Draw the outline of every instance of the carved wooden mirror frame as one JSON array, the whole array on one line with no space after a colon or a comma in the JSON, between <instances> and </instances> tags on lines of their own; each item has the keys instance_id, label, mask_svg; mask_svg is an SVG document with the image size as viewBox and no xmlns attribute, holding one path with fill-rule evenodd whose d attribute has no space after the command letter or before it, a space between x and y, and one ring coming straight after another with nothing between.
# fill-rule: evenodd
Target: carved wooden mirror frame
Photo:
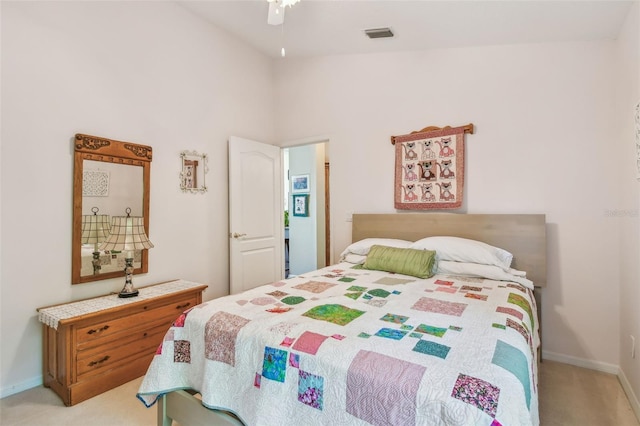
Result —
<instances>
[{"instance_id":1,"label":"carved wooden mirror frame","mask_svg":"<svg viewBox=\"0 0 640 426\"><path fill-rule=\"evenodd\" d=\"M144 228L147 235L149 235L150 170L152 155L152 148L148 146L82 134L76 134L74 142L74 168L73 201L72 261L72 284L77 284L112 278L120 278L124 276L124 269L111 272L97 273L81 275L82 261L82 252L83 190L83 180L85 160L123 165L142 168L142 215L144 219ZM134 274L148 273L148 250L141 250L140 266L134 269ZM122 211L104 212L113 216L124 216L126 212ZM85 206L85 215L93 207Z\"/></svg>"}]
</instances>

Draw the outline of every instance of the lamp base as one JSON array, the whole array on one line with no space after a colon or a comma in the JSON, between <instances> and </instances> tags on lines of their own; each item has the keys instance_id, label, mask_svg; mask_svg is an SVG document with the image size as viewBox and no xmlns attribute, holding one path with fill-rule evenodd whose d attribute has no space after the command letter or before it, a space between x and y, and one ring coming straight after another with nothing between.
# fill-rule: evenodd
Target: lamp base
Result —
<instances>
[{"instance_id":1,"label":"lamp base","mask_svg":"<svg viewBox=\"0 0 640 426\"><path fill-rule=\"evenodd\" d=\"M138 296L139 292L134 286L132 282L133 270L133 258L130 253L125 259L126 266L124 271L126 276L125 284L118 296L120 298L128 298Z\"/></svg>"},{"instance_id":2,"label":"lamp base","mask_svg":"<svg viewBox=\"0 0 640 426\"><path fill-rule=\"evenodd\" d=\"M118 295L119 298L126 298L135 297L139 295L139 291L137 290L135 290L131 292L127 292L123 290Z\"/></svg>"}]
</instances>

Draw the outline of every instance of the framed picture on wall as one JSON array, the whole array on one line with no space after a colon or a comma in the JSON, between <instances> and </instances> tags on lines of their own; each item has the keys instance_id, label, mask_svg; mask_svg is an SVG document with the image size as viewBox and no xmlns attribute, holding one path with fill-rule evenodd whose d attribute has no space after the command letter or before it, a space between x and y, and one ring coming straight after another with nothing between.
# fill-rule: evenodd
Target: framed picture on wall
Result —
<instances>
[{"instance_id":1,"label":"framed picture on wall","mask_svg":"<svg viewBox=\"0 0 640 426\"><path fill-rule=\"evenodd\" d=\"M294 194L293 197L293 216L304 217L309 217L309 194Z\"/></svg>"},{"instance_id":2,"label":"framed picture on wall","mask_svg":"<svg viewBox=\"0 0 640 426\"><path fill-rule=\"evenodd\" d=\"M307 174L305 175L294 175L291 177L291 181L292 193L308 193L310 188L309 183L309 175Z\"/></svg>"}]
</instances>

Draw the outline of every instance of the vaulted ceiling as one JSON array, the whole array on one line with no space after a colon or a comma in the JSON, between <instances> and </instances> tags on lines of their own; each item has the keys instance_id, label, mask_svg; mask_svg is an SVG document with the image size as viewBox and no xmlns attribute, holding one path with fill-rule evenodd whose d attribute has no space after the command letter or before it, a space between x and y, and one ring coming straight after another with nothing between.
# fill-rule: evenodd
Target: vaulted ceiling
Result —
<instances>
[{"instance_id":1,"label":"vaulted ceiling","mask_svg":"<svg viewBox=\"0 0 640 426\"><path fill-rule=\"evenodd\" d=\"M572 0L563 1L545 0L532 1L518 0L493 1L417 0L410 1L398 0L304 0L285 10L284 26L274 26L267 23L269 5L266 0L236 0L230 1L208 0L204 1L179 1L184 7L270 56L278 59L282 45L286 47L287 58L327 55L419 50L425 49L525 43L615 40L633 1L612 0L598 1ZM370 39L364 35L364 29L389 27L396 37L383 39Z\"/></svg>"}]
</instances>

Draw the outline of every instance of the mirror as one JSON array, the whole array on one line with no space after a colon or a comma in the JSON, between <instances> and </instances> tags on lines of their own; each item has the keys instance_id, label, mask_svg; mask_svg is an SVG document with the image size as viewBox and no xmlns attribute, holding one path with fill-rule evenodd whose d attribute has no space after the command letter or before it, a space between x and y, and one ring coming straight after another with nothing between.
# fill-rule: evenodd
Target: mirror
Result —
<instances>
[{"instance_id":1,"label":"mirror","mask_svg":"<svg viewBox=\"0 0 640 426\"><path fill-rule=\"evenodd\" d=\"M207 188L205 180L205 176L208 171L208 158L206 154L200 154L195 151L183 151L180 153L182 165L180 176L180 189L184 192L206 192Z\"/></svg>"},{"instance_id":2,"label":"mirror","mask_svg":"<svg viewBox=\"0 0 640 426\"><path fill-rule=\"evenodd\" d=\"M119 278L124 276L124 253L113 251L100 251L97 247L107 233L108 224L112 216L126 216L125 210L130 207L132 216L143 216L145 233L149 235L150 166L152 158L152 147L81 134L76 134L74 144L73 230L72 237L72 283L76 284L111 278ZM134 274L148 273L148 250L139 250L134 253Z\"/></svg>"}]
</instances>

